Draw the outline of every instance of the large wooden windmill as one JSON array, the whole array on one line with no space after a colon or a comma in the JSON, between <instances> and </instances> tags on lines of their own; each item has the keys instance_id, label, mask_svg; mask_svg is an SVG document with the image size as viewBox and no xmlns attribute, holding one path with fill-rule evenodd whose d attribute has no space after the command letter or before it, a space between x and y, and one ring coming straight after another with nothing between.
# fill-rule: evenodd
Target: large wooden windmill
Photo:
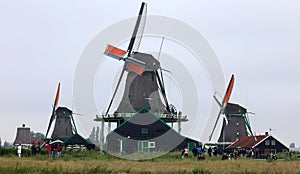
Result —
<instances>
[{"instance_id":1,"label":"large wooden windmill","mask_svg":"<svg viewBox=\"0 0 300 174\"><path fill-rule=\"evenodd\" d=\"M188 144L187 138L180 135L167 124L165 123L170 123L179 122L179 127L181 122L188 121L186 116L181 115L181 112L177 112L175 107L168 102L163 80L162 69L159 61L150 54L138 52L138 49L142 38L146 17L146 3L143 2L141 6L134 30L128 46L127 51L108 45L104 54L108 56L124 62L123 68L119 79L105 114L101 116L97 116L95 121L102 121L102 128L103 126L103 122L117 122L117 128L107 136L107 150L114 152L119 151L129 153L140 151L160 151L164 150L168 151L183 148ZM125 88L122 98L116 110L110 115L110 109L122 79L126 71L127 73ZM170 142L166 142L168 138L162 140L157 137L163 136L166 133L170 133L169 138L172 138L176 145L172 145L172 139ZM196 143L197 141L189 139L192 143Z\"/></svg>"}]
</instances>

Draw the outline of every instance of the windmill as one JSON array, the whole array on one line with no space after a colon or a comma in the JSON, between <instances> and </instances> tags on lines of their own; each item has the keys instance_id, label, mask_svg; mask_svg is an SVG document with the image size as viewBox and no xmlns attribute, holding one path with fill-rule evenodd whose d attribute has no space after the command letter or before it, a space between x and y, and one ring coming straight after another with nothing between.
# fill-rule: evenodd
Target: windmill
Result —
<instances>
[{"instance_id":1,"label":"windmill","mask_svg":"<svg viewBox=\"0 0 300 174\"><path fill-rule=\"evenodd\" d=\"M47 130L45 137L46 139L47 137L49 132L53 121L55 120L55 124L51 137L51 139L64 139L68 138L74 134L75 133L77 133L77 131L73 118L72 114L73 114L71 110L66 107L58 107L59 98L60 94L60 84L59 82L56 95L53 106L52 112Z\"/></svg>"},{"instance_id":2,"label":"windmill","mask_svg":"<svg viewBox=\"0 0 300 174\"><path fill-rule=\"evenodd\" d=\"M104 54L108 56L124 62L123 68L112 97L109 104L105 114L107 116L109 112L114 99L125 71L128 72L124 94L119 106L116 111L116 113L134 113L138 111L145 106L153 112L158 113L170 112L170 109L166 95L166 92L163 83L162 75L157 71L162 68L160 66L160 62L151 55L149 54L138 52L138 49L140 45L144 28L146 17L146 3L143 2L141 6L135 27L127 49L127 51L118 48L111 45L108 45L104 53ZM161 92L165 105L162 102L159 95L158 90Z\"/></svg>"},{"instance_id":3,"label":"windmill","mask_svg":"<svg viewBox=\"0 0 300 174\"><path fill-rule=\"evenodd\" d=\"M25 146L30 146L31 142L30 144L31 138L30 129L29 127L25 127L25 124L22 124L22 127L18 127L17 130L16 138L15 139L13 145L17 146L18 144L27 145Z\"/></svg>"},{"instance_id":4,"label":"windmill","mask_svg":"<svg viewBox=\"0 0 300 174\"><path fill-rule=\"evenodd\" d=\"M219 119L222 114L223 116L223 122L220 137L219 136L218 142L226 142L228 143L233 142L237 140L242 137L250 135L253 136L253 133L250 125L250 121L249 121L247 109L237 104L231 103L229 103L230 96L234 85L234 75L232 75L228 86L224 97L222 103L218 101L218 100L215 94L214 98L220 107L220 110L213 128L212 132L209 137L209 141L210 141L212 137Z\"/></svg>"},{"instance_id":5,"label":"windmill","mask_svg":"<svg viewBox=\"0 0 300 174\"><path fill-rule=\"evenodd\" d=\"M101 116L96 115L95 121L101 121L101 137L104 137L103 133L104 122L108 122L108 125L113 122L117 123L117 128L107 134L106 139L106 149L108 152L133 153L138 151L141 152L164 151L180 150L187 146L191 142L194 146L200 142L183 136L166 123L178 123L178 131L181 127L180 122L188 121L187 116L182 115L180 111L177 111L174 105L169 104L166 94L162 73L162 69L159 60L155 58L150 54L144 53L138 51L141 41L146 18L146 3L143 2L141 6L133 32L128 47L126 51L111 45L107 45L104 55L124 62L122 70L108 106L104 114ZM111 115L110 112L111 107L125 72L127 72L125 87L122 98L116 110ZM100 150L104 143L102 140Z\"/></svg>"}]
</instances>

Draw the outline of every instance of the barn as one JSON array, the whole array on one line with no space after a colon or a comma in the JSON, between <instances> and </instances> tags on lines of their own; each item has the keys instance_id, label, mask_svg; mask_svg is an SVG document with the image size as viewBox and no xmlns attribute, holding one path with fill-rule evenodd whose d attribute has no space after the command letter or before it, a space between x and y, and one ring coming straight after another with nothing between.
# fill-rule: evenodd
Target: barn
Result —
<instances>
[{"instance_id":1,"label":"barn","mask_svg":"<svg viewBox=\"0 0 300 174\"><path fill-rule=\"evenodd\" d=\"M276 154L276 153L289 151L288 147L286 146L278 140L273 136L268 134L266 131L265 135L251 136L245 136L241 138L237 141L228 146L227 149L230 150L238 149L243 154L254 152L254 158L261 158L263 154L268 155L271 153Z\"/></svg>"}]
</instances>

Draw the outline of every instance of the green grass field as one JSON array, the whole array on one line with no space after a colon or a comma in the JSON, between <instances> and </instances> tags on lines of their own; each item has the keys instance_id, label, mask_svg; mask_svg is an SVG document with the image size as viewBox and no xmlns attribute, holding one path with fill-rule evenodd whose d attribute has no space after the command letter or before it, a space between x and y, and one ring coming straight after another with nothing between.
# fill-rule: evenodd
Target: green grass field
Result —
<instances>
[{"instance_id":1,"label":"green grass field","mask_svg":"<svg viewBox=\"0 0 300 174\"><path fill-rule=\"evenodd\" d=\"M45 155L38 155L34 157L23 157L20 159L13 155L5 157L0 157L0 173L81 173L201 173L203 174L208 173L215 174L213 173L236 174L259 174L257 173L269 174L273 173L292 174L300 173L300 161L296 159L292 160L281 160L273 161L246 159L242 158L235 160L229 160L223 161L216 157L209 158L204 161L198 161L192 158L182 160L180 157L180 153L171 153L154 159L142 161L133 161L121 159L108 155L103 155L98 152L68 152L61 157L56 159L53 159Z\"/></svg>"}]
</instances>

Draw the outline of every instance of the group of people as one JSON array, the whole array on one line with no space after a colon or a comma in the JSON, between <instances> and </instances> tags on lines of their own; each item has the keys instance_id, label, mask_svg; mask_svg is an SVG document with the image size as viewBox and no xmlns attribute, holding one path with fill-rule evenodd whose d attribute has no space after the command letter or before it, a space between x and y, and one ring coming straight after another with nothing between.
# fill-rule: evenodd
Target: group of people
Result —
<instances>
[{"instance_id":1,"label":"group of people","mask_svg":"<svg viewBox=\"0 0 300 174\"><path fill-rule=\"evenodd\" d=\"M200 145L199 147L195 146L192 150L193 157L198 159L199 160L205 160L206 158L205 154L206 154L210 157L212 156L216 156L220 155L222 160L231 159L237 159L238 155L239 157L239 152L238 150L234 150L232 153L228 154L226 152L223 148L219 148L215 147L214 148L210 147L208 148L204 148L204 147ZM182 159L187 158L188 158L189 151L188 147L185 147L182 151Z\"/></svg>"},{"instance_id":2,"label":"group of people","mask_svg":"<svg viewBox=\"0 0 300 174\"><path fill-rule=\"evenodd\" d=\"M31 147L32 155L35 156L36 154L41 152L40 143L38 143L37 147L33 142Z\"/></svg>"},{"instance_id":3,"label":"group of people","mask_svg":"<svg viewBox=\"0 0 300 174\"><path fill-rule=\"evenodd\" d=\"M49 155L47 156L53 156L51 157L56 158L60 156L61 155L62 147L60 144L48 144L48 142L45 146L47 154ZM37 154L41 153L41 148L40 144L36 145L33 143L30 148L31 150L32 155L35 156ZM18 144L17 149L17 153L19 158L21 158L22 150L22 145L20 144Z\"/></svg>"},{"instance_id":4,"label":"group of people","mask_svg":"<svg viewBox=\"0 0 300 174\"><path fill-rule=\"evenodd\" d=\"M205 160L205 154L203 150L203 147L201 146L196 147L196 146L192 149L193 157L198 159L199 160ZM182 159L187 158L188 158L188 155L189 151L188 147L185 147L182 151Z\"/></svg>"},{"instance_id":5,"label":"group of people","mask_svg":"<svg viewBox=\"0 0 300 174\"><path fill-rule=\"evenodd\" d=\"M58 157L61 155L62 147L60 144L51 144L51 145L47 143L45 146L47 153L50 157L51 154L53 158L57 158Z\"/></svg>"}]
</instances>

